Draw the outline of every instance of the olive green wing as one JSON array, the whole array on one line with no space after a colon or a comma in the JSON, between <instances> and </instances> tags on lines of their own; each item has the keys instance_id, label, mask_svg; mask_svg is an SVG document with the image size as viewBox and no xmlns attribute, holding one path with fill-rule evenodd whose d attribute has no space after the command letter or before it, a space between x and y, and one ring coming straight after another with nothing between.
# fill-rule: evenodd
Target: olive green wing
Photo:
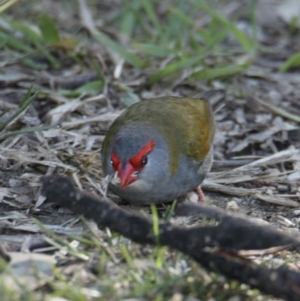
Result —
<instances>
[{"instance_id":1,"label":"olive green wing","mask_svg":"<svg viewBox=\"0 0 300 301\"><path fill-rule=\"evenodd\" d=\"M215 130L214 118L211 106L209 102L199 99L184 98L183 102L186 102L186 106L182 108L185 119L184 134L186 143L183 146L182 152L187 156L191 158L196 161L200 161L204 159L207 155L212 147Z\"/></svg>"}]
</instances>

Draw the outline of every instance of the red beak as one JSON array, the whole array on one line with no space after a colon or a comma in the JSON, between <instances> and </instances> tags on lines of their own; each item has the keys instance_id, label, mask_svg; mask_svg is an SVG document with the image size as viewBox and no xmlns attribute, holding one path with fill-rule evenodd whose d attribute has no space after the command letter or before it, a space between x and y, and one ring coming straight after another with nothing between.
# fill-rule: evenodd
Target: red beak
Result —
<instances>
[{"instance_id":1,"label":"red beak","mask_svg":"<svg viewBox=\"0 0 300 301\"><path fill-rule=\"evenodd\" d=\"M135 181L136 181L136 177L132 177L132 175L135 170L133 166L128 162L121 162L118 167L118 175L121 180L121 186L123 189L127 187L127 186Z\"/></svg>"}]
</instances>

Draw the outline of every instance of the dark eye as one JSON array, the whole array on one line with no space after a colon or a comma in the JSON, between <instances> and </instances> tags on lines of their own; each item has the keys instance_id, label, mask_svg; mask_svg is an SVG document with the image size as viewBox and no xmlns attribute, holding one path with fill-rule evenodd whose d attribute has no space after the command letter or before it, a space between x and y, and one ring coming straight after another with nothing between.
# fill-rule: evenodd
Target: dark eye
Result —
<instances>
[{"instance_id":1,"label":"dark eye","mask_svg":"<svg viewBox=\"0 0 300 301\"><path fill-rule=\"evenodd\" d=\"M120 163L120 161L116 154L112 151L111 154L110 162L114 170L117 171Z\"/></svg>"},{"instance_id":2,"label":"dark eye","mask_svg":"<svg viewBox=\"0 0 300 301\"><path fill-rule=\"evenodd\" d=\"M148 157L146 155L142 157L141 161L141 165L146 165L148 161Z\"/></svg>"},{"instance_id":3,"label":"dark eye","mask_svg":"<svg viewBox=\"0 0 300 301\"><path fill-rule=\"evenodd\" d=\"M118 168L118 162L116 162L111 158L110 162L111 164L111 165L116 172Z\"/></svg>"}]
</instances>

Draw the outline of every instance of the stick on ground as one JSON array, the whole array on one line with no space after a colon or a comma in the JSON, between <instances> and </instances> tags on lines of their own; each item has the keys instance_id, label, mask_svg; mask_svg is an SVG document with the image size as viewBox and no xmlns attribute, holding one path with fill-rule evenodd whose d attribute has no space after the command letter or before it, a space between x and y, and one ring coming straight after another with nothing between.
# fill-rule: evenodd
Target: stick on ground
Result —
<instances>
[{"instance_id":1,"label":"stick on ground","mask_svg":"<svg viewBox=\"0 0 300 301\"><path fill-rule=\"evenodd\" d=\"M191 256L200 264L210 270L216 270L230 278L235 279L259 289L265 293L291 301L300 301L300 274L285 267L274 269L262 267L247 259L237 255L236 251L260 249L289 245L294 249L298 249L300 245L299 240L274 229L268 226L260 225L239 216L235 216L213 208L188 204L179 206L177 213L181 215L193 213L205 215L220 220L218 226L198 226L190 228L175 226L165 222L159 222L159 241L161 245L169 246ZM52 176L43 178L43 193L49 201L54 202L75 212L93 220L99 224L109 228L140 244L156 244L157 239L154 235L152 221L138 214L130 213L119 207L106 201L77 190L69 178Z\"/></svg>"}]
</instances>

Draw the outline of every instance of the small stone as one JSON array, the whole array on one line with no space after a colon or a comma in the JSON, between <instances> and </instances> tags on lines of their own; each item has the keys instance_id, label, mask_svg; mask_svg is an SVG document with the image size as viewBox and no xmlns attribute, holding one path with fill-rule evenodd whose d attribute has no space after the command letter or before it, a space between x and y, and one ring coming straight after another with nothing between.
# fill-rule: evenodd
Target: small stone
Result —
<instances>
[{"instance_id":1,"label":"small stone","mask_svg":"<svg viewBox=\"0 0 300 301\"><path fill-rule=\"evenodd\" d=\"M191 296L189 296L184 300L187 301L201 301L201 300Z\"/></svg>"},{"instance_id":2,"label":"small stone","mask_svg":"<svg viewBox=\"0 0 300 301\"><path fill-rule=\"evenodd\" d=\"M299 269L296 264L292 263L288 263L287 266L288 268L295 271L299 271Z\"/></svg>"},{"instance_id":3,"label":"small stone","mask_svg":"<svg viewBox=\"0 0 300 301\"><path fill-rule=\"evenodd\" d=\"M170 301L182 301L183 299L183 295L179 293L176 293L171 297Z\"/></svg>"},{"instance_id":4,"label":"small stone","mask_svg":"<svg viewBox=\"0 0 300 301\"><path fill-rule=\"evenodd\" d=\"M291 174L287 176L288 181L296 181L300 179L300 171L295 171L297 172L291 173Z\"/></svg>"},{"instance_id":5,"label":"small stone","mask_svg":"<svg viewBox=\"0 0 300 301\"><path fill-rule=\"evenodd\" d=\"M236 295L231 297L227 300L230 301L241 301L241 297Z\"/></svg>"},{"instance_id":6,"label":"small stone","mask_svg":"<svg viewBox=\"0 0 300 301\"><path fill-rule=\"evenodd\" d=\"M298 209L299 210L294 210L293 212L294 216L300 216L300 210Z\"/></svg>"},{"instance_id":7,"label":"small stone","mask_svg":"<svg viewBox=\"0 0 300 301\"><path fill-rule=\"evenodd\" d=\"M298 191L299 185L296 183L291 183L290 186L290 192L291 194L299 192Z\"/></svg>"},{"instance_id":8,"label":"small stone","mask_svg":"<svg viewBox=\"0 0 300 301\"><path fill-rule=\"evenodd\" d=\"M24 181L16 179L10 178L12 179L9 179L8 183L11 188L17 187L21 187L24 186Z\"/></svg>"},{"instance_id":9,"label":"small stone","mask_svg":"<svg viewBox=\"0 0 300 301\"><path fill-rule=\"evenodd\" d=\"M288 228L284 230L286 230L285 233L287 233L293 236L299 236L299 229L296 227L292 227L294 228Z\"/></svg>"},{"instance_id":10,"label":"small stone","mask_svg":"<svg viewBox=\"0 0 300 301\"><path fill-rule=\"evenodd\" d=\"M287 192L289 189L288 185L280 184L277 186L277 190L280 192Z\"/></svg>"},{"instance_id":11,"label":"small stone","mask_svg":"<svg viewBox=\"0 0 300 301\"><path fill-rule=\"evenodd\" d=\"M235 202L237 201L231 201L227 203L226 208L227 211L236 212L240 211L239 210L239 207L237 203Z\"/></svg>"},{"instance_id":12,"label":"small stone","mask_svg":"<svg viewBox=\"0 0 300 301\"><path fill-rule=\"evenodd\" d=\"M194 192L190 192L186 195L185 200L186 201L191 202L197 204L198 204L198 195Z\"/></svg>"}]
</instances>

